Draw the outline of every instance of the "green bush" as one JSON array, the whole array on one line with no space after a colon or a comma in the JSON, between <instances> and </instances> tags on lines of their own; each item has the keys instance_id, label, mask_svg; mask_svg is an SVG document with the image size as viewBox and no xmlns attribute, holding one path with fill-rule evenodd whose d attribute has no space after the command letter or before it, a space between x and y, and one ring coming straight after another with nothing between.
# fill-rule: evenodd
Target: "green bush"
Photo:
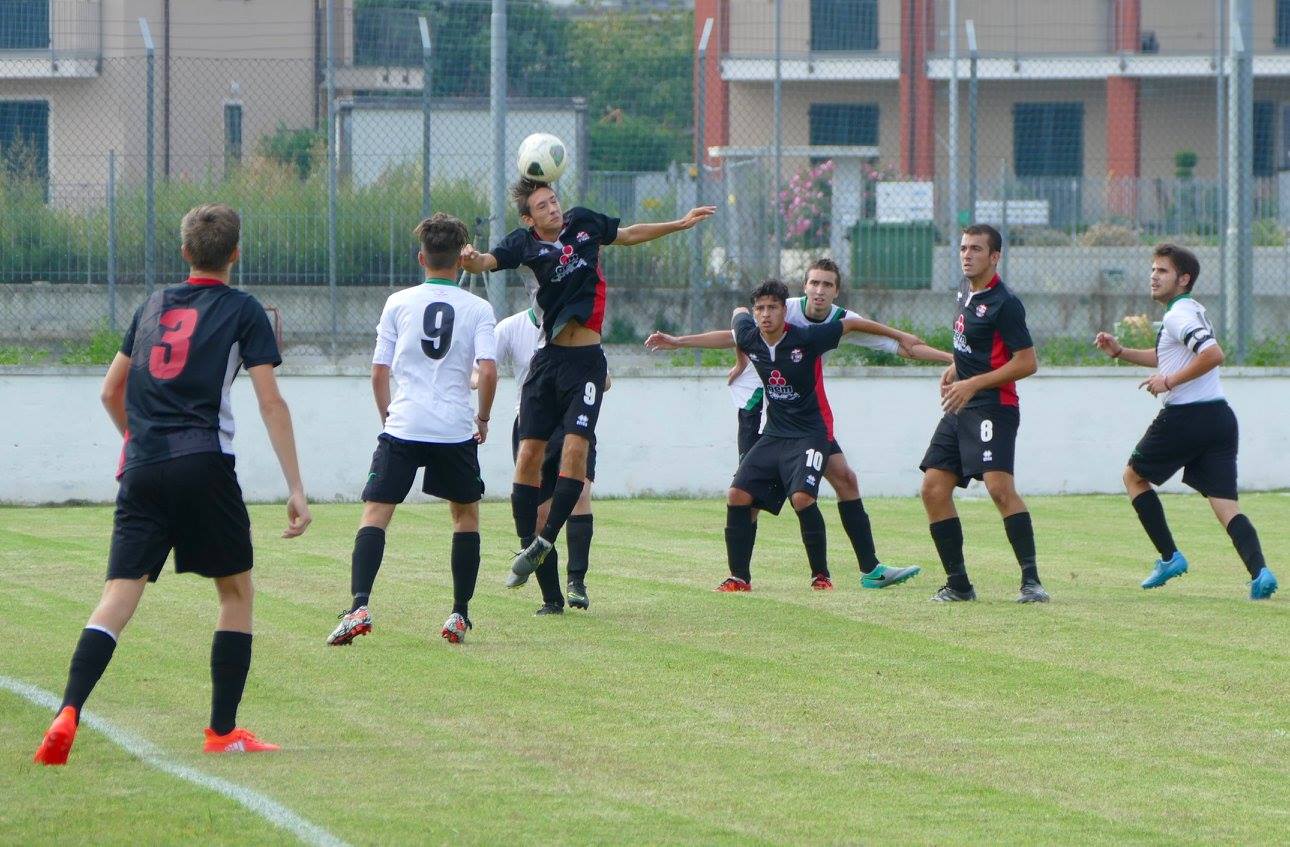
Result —
<instances>
[{"instance_id":1,"label":"green bush","mask_svg":"<svg viewBox=\"0 0 1290 847\"><path fill-rule=\"evenodd\" d=\"M88 340L68 345L61 358L62 363L68 365L105 365L111 362L120 348L122 337L121 333L103 327L95 331Z\"/></svg>"}]
</instances>

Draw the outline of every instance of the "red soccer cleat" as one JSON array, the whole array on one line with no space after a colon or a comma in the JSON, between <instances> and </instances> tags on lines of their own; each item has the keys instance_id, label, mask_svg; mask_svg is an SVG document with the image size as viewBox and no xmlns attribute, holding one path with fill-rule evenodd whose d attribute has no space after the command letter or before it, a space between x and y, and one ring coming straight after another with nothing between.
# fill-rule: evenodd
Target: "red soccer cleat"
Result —
<instances>
[{"instance_id":1,"label":"red soccer cleat","mask_svg":"<svg viewBox=\"0 0 1290 847\"><path fill-rule=\"evenodd\" d=\"M726 579L714 589L714 591L726 593L735 592L748 592L752 590L749 582L737 577L731 576Z\"/></svg>"},{"instance_id":2,"label":"red soccer cleat","mask_svg":"<svg viewBox=\"0 0 1290 847\"><path fill-rule=\"evenodd\" d=\"M74 741L77 729L77 710L69 704L61 710L46 733L33 759L35 763L47 765L61 765L65 764Z\"/></svg>"},{"instance_id":3,"label":"red soccer cleat","mask_svg":"<svg viewBox=\"0 0 1290 847\"><path fill-rule=\"evenodd\" d=\"M205 731L205 741L203 752L208 753L240 753L277 751L281 748L277 745L261 741L251 732L242 728L237 728L224 735L218 735L208 727Z\"/></svg>"},{"instance_id":4,"label":"red soccer cleat","mask_svg":"<svg viewBox=\"0 0 1290 847\"><path fill-rule=\"evenodd\" d=\"M834 586L829 576L824 574L816 574L811 582L811 589L818 591L824 591L833 590Z\"/></svg>"}]
</instances>

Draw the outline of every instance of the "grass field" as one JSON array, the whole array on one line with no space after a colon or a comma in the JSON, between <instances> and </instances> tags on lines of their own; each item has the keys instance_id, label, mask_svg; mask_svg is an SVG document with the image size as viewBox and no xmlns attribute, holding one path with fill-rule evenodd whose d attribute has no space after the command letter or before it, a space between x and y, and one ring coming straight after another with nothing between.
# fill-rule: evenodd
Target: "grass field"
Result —
<instances>
[{"instance_id":1,"label":"grass field","mask_svg":"<svg viewBox=\"0 0 1290 847\"><path fill-rule=\"evenodd\" d=\"M446 508L407 506L395 520L374 599L375 633L342 650L323 645L348 592L348 562L358 505L320 505L306 538L280 541L281 506L253 507L258 560L255 658L239 722L285 747L281 754L215 758L198 753L209 704L208 652L216 602L206 581L167 573L148 594L88 708L182 763L257 790L352 844L672 843L701 844L936 843L1285 843L1290 818L1290 595L1252 604L1239 560L1202 499L1169 496L1164 503L1193 571L1160 591L1144 592L1137 585L1154 558L1127 502L1119 497L1031 498L1043 575L1055 601L1045 606L1016 606L1017 569L990 502L962 502L970 566L981 602L943 606L927 601L941 581L919 504L914 499L869 501L880 552L890 564L923 564L924 575L893 590L863 592L833 505L825 505L836 592L813 593L792 516L764 520L754 560L754 594L720 596L709 591L724 575L723 506L716 501L620 501L598 504L588 612L535 619L536 587L510 593L501 586L511 544L508 506L484 507L484 559L469 642L454 648L437 636L451 603ZM29 761L52 713L0 690L0 841L7 843L291 843L293 837L220 797L147 766L86 726L66 768L38 768ZM61 694L70 650L101 588L111 508L0 509L0 601L12 626L0 673ZM1266 493L1243 498L1274 568L1290 579L1290 496Z\"/></svg>"}]
</instances>

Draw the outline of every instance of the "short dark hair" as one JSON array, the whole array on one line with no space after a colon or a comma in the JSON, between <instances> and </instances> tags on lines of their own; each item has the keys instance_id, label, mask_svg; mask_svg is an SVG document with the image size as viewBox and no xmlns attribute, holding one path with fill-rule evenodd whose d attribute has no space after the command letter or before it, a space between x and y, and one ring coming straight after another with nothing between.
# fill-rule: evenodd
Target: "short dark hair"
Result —
<instances>
[{"instance_id":1,"label":"short dark hair","mask_svg":"<svg viewBox=\"0 0 1290 847\"><path fill-rule=\"evenodd\" d=\"M1193 252L1184 247L1169 243L1160 243L1154 249L1153 258L1165 258L1169 260L1179 276L1187 275L1189 279L1186 288L1187 292L1191 291L1200 273L1200 265L1197 257Z\"/></svg>"},{"instance_id":2,"label":"short dark hair","mask_svg":"<svg viewBox=\"0 0 1290 847\"><path fill-rule=\"evenodd\" d=\"M457 218L442 212L437 212L429 218L420 222L414 231L420 242L428 267L443 269L453 267L460 256L462 247L468 243L469 237L465 224Z\"/></svg>"},{"instance_id":3,"label":"short dark hair","mask_svg":"<svg viewBox=\"0 0 1290 847\"><path fill-rule=\"evenodd\" d=\"M536 191L543 188L549 188L554 192L554 187L550 184L526 178L522 178L511 186L510 193L512 199L516 204L517 211L522 216L530 216L529 200Z\"/></svg>"},{"instance_id":4,"label":"short dark hair","mask_svg":"<svg viewBox=\"0 0 1290 847\"><path fill-rule=\"evenodd\" d=\"M193 208L184 215L181 224L182 245L187 250L188 260L194 269L221 272L228 268L233 254L239 244L240 230L240 218L237 212L227 205L219 204L205 204Z\"/></svg>"},{"instance_id":5,"label":"short dark hair","mask_svg":"<svg viewBox=\"0 0 1290 847\"><path fill-rule=\"evenodd\" d=\"M785 305L789 296L789 292L787 286L777 279L767 279L758 286L751 292L750 301L755 305L758 299L765 297L773 297Z\"/></svg>"},{"instance_id":6,"label":"short dark hair","mask_svg":"<svg viewBox=\"0 0 1290 847\"><path fill-rule=\"evenodd\" d=\"M991 253L1002 251L1002 237L998 230L987 224L973 224L963 229L961 234L968 235L984 235L988 236L988 241Z\"/></svg>"},{"instance_id":7,"label":"short dark hair","mask_svg":"<svg viewBox=\"0 0 1290 847\"><path fill-rule=\"evenodd\" d=\"M810 264L805 273L804 278L808 278L811 270L821 270L833 273L836 278L836 284L837 288L841 289L843 279L841 271L837 263L831 259L821 257Z\"/></svg>"}]
</instances>

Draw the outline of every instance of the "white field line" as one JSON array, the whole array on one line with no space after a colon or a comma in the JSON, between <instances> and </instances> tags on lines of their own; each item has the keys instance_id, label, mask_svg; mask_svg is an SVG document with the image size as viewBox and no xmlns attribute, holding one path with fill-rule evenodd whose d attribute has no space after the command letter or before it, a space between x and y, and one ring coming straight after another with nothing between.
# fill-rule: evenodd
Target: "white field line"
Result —
<instances>
[{"instance_id":1,"label":"white field line","mask_svg":"<svg viewBox=\"0 0 1290 847\"><path fill-rule=\"evenodd\" d=\"M320 847L349 847L346 842L279 803L256 791L176 762L150 742L119 728L91 712L81 713L81 723L96 730L113 743L153 768L221 795L238 803L254 814L274 825L290 832L305 844ZM53 712L60 704L60 698L49 692L19 680L0 675L0 687Z\"/></svg>"}]
</instances>

